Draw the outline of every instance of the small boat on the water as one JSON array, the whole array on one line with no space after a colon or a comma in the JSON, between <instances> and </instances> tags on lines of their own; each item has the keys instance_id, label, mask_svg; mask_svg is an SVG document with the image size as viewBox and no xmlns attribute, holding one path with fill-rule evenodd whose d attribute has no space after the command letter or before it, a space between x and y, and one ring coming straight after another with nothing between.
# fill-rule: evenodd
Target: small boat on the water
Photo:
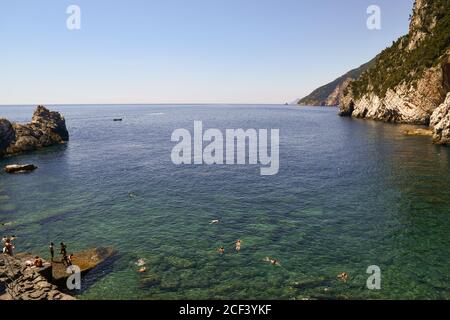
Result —
<instances>
[{"instance_id":1,"label":"small boat on the water","mask_svg":"<svg viewBox=\"0 0 450 320\"><path fill-rule=\"evenodd\" d=\"M8 165L4 167L5 172L8 173L19 173L30 172L36 170L38 167L32 164L28 164L24 165L15 164L13 165Z\"/></svg>"},{"instance_id":2,"label":"small boat on the water","mask_svg":"<svg viewBox=\"0 0 450 320\"><path fill-rule=\"evenodd\" d=\"M112 120L115 122L119 122L123 120L122 118L117 118Z\"/></svg>"}]
</instances>

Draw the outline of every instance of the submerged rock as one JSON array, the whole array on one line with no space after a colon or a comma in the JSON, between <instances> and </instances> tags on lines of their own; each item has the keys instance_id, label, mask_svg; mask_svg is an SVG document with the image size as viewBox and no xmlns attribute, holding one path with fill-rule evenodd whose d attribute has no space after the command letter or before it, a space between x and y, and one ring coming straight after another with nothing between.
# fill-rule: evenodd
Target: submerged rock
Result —
<instances>
[{"instance_id":1,"label":"submerged rock","mask_svg":"<svg viewBox=\"0 0 450 320\"><path fill-rule=\"evenodd\" d=\"M161 281L161 279L158 275L151 273L147 274L141 279L141 287L144 288L149 288L160 285Z\"/></svg>"},{"instance_id":2,"label":"submerged rock","mask_svg":"<svg viewBox=\"0 0 450 320\"><path fill-rule=\"evenodd\" d=\"M64 118L60 113L51 111L42 106L38 106L33 115L31 123L25 124L12 123L5 119L0 119L0 157L38 149L40 148L63 143L69 141L69 135Z\"/></svg>"},{"instance_id":3,"label":"submerged rock","mask_svg":"<svg viewBox=\"0 0 450 320\"><path fill-rule=\"evenodd\" d=\"M421 128L419 129L417 129L405 130L404 133L406 136L431 136L433 135L433 131L429 129L425 129Z\"/></svg>"},{"instance_id":4,"label":"submerged rock","mask_svg":"<svg viewBox=\"0 0 450 320\"><path fill-rule=\"evenodd\" d=\"M318 277L320 278L311 279L313 278L304 279L295 282L291 285L295 288L304 290L307 289L322 287L328 287L331 285L332 281L331 279L323 277Z\"/></svg>"}]
</instances>

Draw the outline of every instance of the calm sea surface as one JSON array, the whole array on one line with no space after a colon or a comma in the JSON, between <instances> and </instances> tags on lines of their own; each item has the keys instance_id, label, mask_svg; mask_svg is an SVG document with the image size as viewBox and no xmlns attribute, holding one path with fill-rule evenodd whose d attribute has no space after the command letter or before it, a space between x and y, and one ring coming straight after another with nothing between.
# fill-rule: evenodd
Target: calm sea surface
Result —
<instances>
[{"instance_id":1,"label":"calm sea surface","mask_svg":"<svg viewBox=\"0 0 450 320\"><path fill-rule=\"evenodd\" d=\"M450 299L450 149L432 145L427 137L406 137L401 133L408 127L338 117L336 109L271 106L216 106L199 105L171 106L112 106L53 106L65 115L71 139L67 146L58 146L0 161L1 166L12 163L35 163L39 168L35 173L20 175L0 174L0 222L13 222L9 227L0 227L1 234L17 234L16 246L18 251L30 251L47 257L48 242L67 241L70 252L98 246L112 246L118 251L117 257L84 278L80 299L274 299L329 298ZM259 166L175 166L171 161L171 133L178 128L193 130L194 120L202 120L205 128L276 128L280 129L280 172L274 176L260 176ZM20 122L30 121L34 107L0 107L0 116ZM382 291L371 291L366 288L367 266L378 265L382 272ZM145 259L149 271L145 274L137 274L137 259ZM347 272L351 279L346 283L336 282L336 274ZM282 266L276 267L262 261L268 256L278 259ZM234 253L234 241L242 239L242 252ZM222 219L221 225L209 225L212 219ZM221 256L215 251L221 246L225 247L225 255ZM123 122L113 122L112 118L123 118Z\"/></svg>"}]
</instances>

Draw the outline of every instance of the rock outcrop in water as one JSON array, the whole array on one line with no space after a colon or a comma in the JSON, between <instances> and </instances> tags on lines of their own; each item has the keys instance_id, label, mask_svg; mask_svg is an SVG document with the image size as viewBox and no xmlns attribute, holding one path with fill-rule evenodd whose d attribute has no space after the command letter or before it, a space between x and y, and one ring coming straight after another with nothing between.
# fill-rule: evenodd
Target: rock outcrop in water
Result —
<instances>
[{"instance_id":1,"label":"rock outcrop in water","mask_svg":"<svg viewBox=\"0 0 450 320\"><path fill-rule=\"evenodd\" d=\"M6 173L20 173L29 172L33 171L37 169L37 166L36 166L32 164L20 165L17 164L13 165L6 165L4 169Z\"/></svg>"},{"instance_id":2,"label":"rock outcrop in water","mask_svg":"<svg viewBox=\"0 0 450 320\"><path fill-rule=\"evenodd\" d=\"M0 157L38 149L40 148L63 143L69 141L69 135L64 118L59 112L53 112L42 106L38 106L33 115L31 123L25 124L12 123L6 119L0 119Z\"/></svg>"},{"instance_id":3,"label":"rock outcrop in water","mask_svg":"<svg viewBox=\"0 0 450 320\"><path fill-rule=\"evenodd\" d=\"M98 266L114 255L114 249L111 247L102 247L75 253L72 261L74 265L78 266L80 268L80 272L84 274L90 271ZM52 264L52 280L59 283L62 280L63 284L70 275L66 271L66 267L63 263L54 261Z\"/></svg>"},{"instance_id":4,"label":"rock outcrop in water","mask_svg":"<svg viewBox=\"0 0 450 320\"><path fill-rule=\"evenodd\" d=\"M340 115L390 122L428 125L434 112L444 101L450 89L450 0L416 0L410 26L409 34L399 39L390 47L377 56L374 67L363 73L357 80L350 82L342 92L340 100ZM444 124L434 125L440 132L435 134L435 142L447 141L440 136L449 134L444 130L439 130Z\"/></svg>"}]
</instances>

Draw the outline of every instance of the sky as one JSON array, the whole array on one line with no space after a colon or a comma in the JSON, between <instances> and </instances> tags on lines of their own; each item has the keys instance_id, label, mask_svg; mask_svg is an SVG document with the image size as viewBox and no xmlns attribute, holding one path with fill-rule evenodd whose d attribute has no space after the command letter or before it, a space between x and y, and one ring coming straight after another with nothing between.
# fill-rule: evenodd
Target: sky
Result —
<instances>
[{"instance_id":1,"label":"sky","mask_svg":"<svg viewBox=\"0 0 450 320\"><path fill-rule=\"evenodd\" d=\"M371 59L400 36L406 34L414 0L137 0L44 0L36 1L16 0L12 1L0 0L0 105L34 104L180 103L247 103L266 104L291 102ZM366 9L371 5L378 5L381 10L381 30L368 30L366 22L369 17ZM66 22L70 15L66 12L69 5L77 5L81 11L81 30L68 30Z\"/></svg>"}]
</instances>

